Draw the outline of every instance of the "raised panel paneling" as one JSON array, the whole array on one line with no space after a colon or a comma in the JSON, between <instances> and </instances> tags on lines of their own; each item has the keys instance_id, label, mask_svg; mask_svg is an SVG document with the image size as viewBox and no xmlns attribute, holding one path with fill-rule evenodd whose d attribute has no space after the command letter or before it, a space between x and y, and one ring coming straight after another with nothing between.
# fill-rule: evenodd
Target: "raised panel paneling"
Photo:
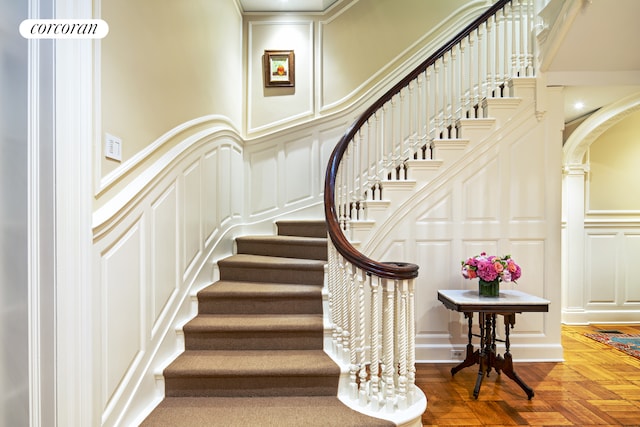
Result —
<instances>
[{"instance_id":1,"label":"raised panel paneling","mask_svg":"<svg viewBox=\"0 0 640 427\"><path fill-rule=\"evenodd\" d=\"M616 260L617 256L616 245L617 247L615 234L588 234L586 240L586 245L585 280L587 288L587 299L588 303L615 303L616 299Z\"/></svg>"},{"instance_id":2,"label":"raised panel paneling","mask_svg":"<svg viewBox=\"0 0 640 427\"><path fill-rule=\"evenodd\" d=\"M243 154L237 147L230 147L231 162L232 168L230 175L232 192L231 193L231 210L232 216L237 217L241 216L244 211L244 171Z\"/></svg>"},{"instance_id":3,"label":"raised panel paneling","mask_svg":"<svg viewBox=\"0 0 640 427\"><path fill-rule=\"evenodd\" d=\"M624 290L623 295L624 303L640 303L640 276L638 273L638 264L640 261L640 235L636 234L626 234L624 237L624 255L621 259L624 264Z\"/></svg>"},{"instance_id":4,"label":"raised panel paneling","mask_svg":"<svg viewBox=\"0 0 640 427\"><path fill-rule=\"evenodd\" d=\"M544 218L545 201L545 178L540 175L539 171L545 170L544 153L543 145L534 140L536 134L531 134L526 137L514 142L509 153L509 204L512 219L518 220L529 219L535 219L539 220ZM541 201L540 203L531 203L532 200Z\"/></svg>"},{"instance_id":5,"label":"raised panel paneling","mask_svg":"<svg viewBox=\"0 0 640 427\"><path fill-rule=\"evenodd\" d=\"M204 234L207 240L218 227L218 211L217 207L218 183L218 165L219 149L215 148L204 155L203 164L203 216Z\"/></svg>"},{"instance_id":6,"label":"raised panel paneling","mask_svg":"<svg viewBox=\"0 0 640 427\"><path fill-rule=\"evenodd\" d=\"M487 162L484 168L483 168L463 182L462 187L464 198L464 210L466 219L473 220L497 220L500 210L500 184L499 164L495 158Z\"/></svg>"},{"instance_id":7,"label":"raised panel paneling","mask_svg":"<svg viewBox=\"0 0 640 427\"><path fill-rule=\"evenodd\" d=\"M429 208L422 212L417 214L418 218L417 221L427 223L435 221L442 222L449 222L452 217L452 208L451 195L447 194L439 200L435 201Z\"/></svg>"},{"instance_id":8,"label":"raised panel paneling","mask_svg":"<svg viewBox=\"0 0 640 427\"><path fill-rule=\"evenodd\" d=\"M169 299L178 286L179 280L177 233L177 195L176 186L173 182L167 189L151 206L150 256L151 260L151 271L150 290L152 305L149 310L152 324L152 336L155 332L155 322Z\"/></svg>"},{"instance_id":9,"label":"raised panel paneling","mask_svg":"<svg viewBox=\"0 0 640 427\"><path fill-rule=\"evenodd\" d=\"M230 146L222 146L219 150L219 156L220 156L217 173L218 189L218 197L217 201L218 217L221 225L230 220L232 216L232 202L233 192L232 187L233 183L231 157L232 153Z\"/></svg>"},{"instance_id":10,"label":"raised panel paneling","mask_svg":"<svg viewBox=\"0 0 640 427\"><path fill-rule=\"evenodd\" d=\"M184 261L185 270L188 270L189 266L195 258L201 249L202 245L201 226L202 226L201 217L201 161L197 161L184 171L184 199L183 214L184 218L183 233Z\"/></svg>"},{"instance_id":11,"label":"raised panel paneling","mask_svg":"<svg viewBox=\"0 0 640 427\"><path fill-rule=\"evenodd\" d=\"M104 325L109 325L103 331L102 339L103 353L103 377L101 383L103 387L104 405L108 401L118 386L123 376L135 361L136 357L143 349L143 330L146 324L143 319L141 302L144 284L144 272L143 233L142 218L136 222L108 249L101 256L102 296L102 320Z\"/></svg>"},{"instance_id":12,"label":"raised panel paneling","mask_svg":"<svg viewBox=\"0 0 640 427\"><path fill-rule=\"evenodd\" d=\"M416 261L420 268L415 290L417 334L449 334L449 312L437 298L437 289L450 289L456 287L458 282L451 280L453 273L451 266L456 264L451 258L451 241L418 241L416 245Z\"/></svg>"},{"instance_id":13,"label":"raised panel paneling","mask_svg":"<svg viewBox=\"0 0 640 427\"><path fill-rule=\"evenodd\" d=\"M251 213L255 215L276 208L278 199L277 184L277 162L276 147L272 147L271 149L251 154L250 158L251 188L252 194L250 195L251 205Z\"/></svg>"},{"instance_id":14,"label":"raised panel paneling","mask_svg":"<svg viewBox=\"0 0 640 427\"><path fill-rule=\"evenodd\" d=\"M298 139L294 142L285 143L284 156L285 162L284 169L285 179L284 183L285 191L285 203L289 204L298 201L311 197L313 167L312 156L313 143L309 137L304 139Z\"/></svg>"},{"instance_id":15,"label":"raised panel paneling","mask_svg":"<svg viewBox=\"0 0 640 427\"><path fill-rule=\"evenodd\" d=\"M406 249L407 246L405 241L394 240L389 242L382 254L379 260L383 262L392 262L400 260L407 260Z\"/></svg>"},{"instance_id":16,"label":"raised panel paneling","mask_svg":"<svg viewBox=\"0 0 640 427\"><path fill-rule=\"evenodd\" d=\"M435 201L433 205L429 205L424 211L415 213L417 218L415 222L416 232L416 237L426 239L451 239L453 234L452 209L452 198L449 193L442 198Z\"/></svg>"}]
</instances>

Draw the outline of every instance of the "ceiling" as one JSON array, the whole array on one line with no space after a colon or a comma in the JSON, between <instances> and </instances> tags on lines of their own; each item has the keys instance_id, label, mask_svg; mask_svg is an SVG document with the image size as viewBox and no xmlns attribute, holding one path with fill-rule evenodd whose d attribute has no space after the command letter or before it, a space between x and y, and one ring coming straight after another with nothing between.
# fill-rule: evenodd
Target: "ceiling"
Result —
<instances>
[{"instance_id":1,"label":"ceiling","mask_svg":"<svg viewBox=\"0 0 640 427\"><path fill-rule=\"evenodd\" d=\"M640 38L640 27L637 23L640 12L640 0L582 0L581 8L566 33L547 69L548 85L565 86L565 122L569 122L596 110L601 107L632 93L640 91L640 50L635 45ZM324 12L339 0L239 0L244 12ZM575 102L581 102L583 106L580 110L574 107Z\"/></svg>"},{"instance_id":2,"label":"ceiling","mask_svg":"<svg viewBox=\"0 0 640 427\"><path fill-rule=\"evenodd\" d=\"M321 12L325 10L338 0L239 0L240 3L244 12Z\"/></svg>"},{"instance_id":3,"label":"ceiling","mask_svg":"<svg viewBox=\"0 0 640 427\"><path fill-rule=\"evenodd\" d=\"M581 8L575 17L547 69L547 81L548 85L564 86L565 102L565 121L569 122L601 107L640 90L640 49L635 45L640 38L640 27L637 23L640 12L640 0L583 0ZM585 105L581 110L574 109L574 104L579 101Z\"/></svg>"}]
</instances>

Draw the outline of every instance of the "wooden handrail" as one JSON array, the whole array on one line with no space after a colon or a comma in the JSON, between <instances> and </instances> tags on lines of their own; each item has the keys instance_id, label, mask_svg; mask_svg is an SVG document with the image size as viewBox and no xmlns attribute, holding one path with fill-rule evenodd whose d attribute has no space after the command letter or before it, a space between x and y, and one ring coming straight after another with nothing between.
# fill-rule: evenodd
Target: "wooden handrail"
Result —
<instances>
[{"instance_id":1,"label":"wooden handrail","mask_svg":"<svg viewBox=\"0 0 640 427\"><path fill-rule=\"evenodd\" d=\"M434 64L455 46L468 36L512 0L499 0L447 43L430 56L388 91L359 116L347 130L334 149L329 160L325 177L324 195L325 215L329 235L336 249L347 261L368 273L384 278L396 280L412 279L418 276L418 266L410 263L378 262L366 256L353 247L344 234L339 223L335 200L336 179L338 168L349 145L357 133L373 114L428 68Z\"/></svg>"}]
</instances>

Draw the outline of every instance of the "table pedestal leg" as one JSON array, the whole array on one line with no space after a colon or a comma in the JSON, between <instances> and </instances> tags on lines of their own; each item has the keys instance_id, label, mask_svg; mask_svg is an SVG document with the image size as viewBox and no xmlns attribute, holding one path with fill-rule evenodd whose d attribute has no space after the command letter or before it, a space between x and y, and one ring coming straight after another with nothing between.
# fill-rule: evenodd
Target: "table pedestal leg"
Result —
<instances>
[{"instance_id":1,"label":"table pedestal leg","mask_svg":"<svg viewBox=\"0 0 640 427\"><path fill-rule=\"evenodd\" d=\"M510 353L504 355L502 370L507 376L518 384L523 390L527 394L529 401L534 395L534 391L517 375L513 369L512 357Z\"/></svg>"},{"instance_id":2,"label":"table pedestal leg","mask_svg":"<svg viewBox=\"0 0 640 427\"><path fill-rule=\"evenodd\" d=\"M494 354L493 346L495 336L492 336L493 325L495 320L495 315L488 314L480 312L479 314L480 330L480 342L481 350L479 356L479 368L473 395L477 399L479 394L481 385L485 375L488 376L493 364Z\"/></svg>"},{"instance_id":3,"label":"table pedestal leg","mask_svg":"<svg viewBox=\"0 0 640 427\"><path fill-rule=\"evenodd\" d=\"M475 350L472 341L472 325L473 313L465 313L465 316L468 320L468 343L466 347L466 355L463 361L451 369L452 376L462 369L476 364L480 365L473 393L474 396L477 400L482 383L485 376L488 376L492 368L499 374L502 372L520 386L527 395L529 400L534 396L534 391L514 372L509 338L510 330L515 324L515 313L503 314L505 326L505 353L504 358L496 353L496 314L479 312L480 345L478 350Z\"/></svg>"},{"instance_id":4,"label":"table pedestal leg","mask_svg":"<svg viewBox=\"0 0 640 427\"><path fill-rule=\"evenodd\" d=\"M479 362L479 351L475 350L472 341L472 325L473 313L465 313L465 315L468 319L468 343L466 347L466 353L465 358L462 362L451 369L452 376L454 376L457 372L466 367L472 366Z\"/></svg>"},{"instance_id":5,"label":"table pedestal leg","mask_svg":"<svg viewBox=\"0 0 640 427\"><path fill-rule=\"evenodd\" d=\"M504 358L500 357L498 358L497 363L502 371L511 379L519 385L527 395L529 400L534 396L534 391L514 372L513 365L512 356L510 352L510 342L509 337L510 329L515 323L515 314L504 314L505 332L505 353Z\"/></svg>"}]
</instances>

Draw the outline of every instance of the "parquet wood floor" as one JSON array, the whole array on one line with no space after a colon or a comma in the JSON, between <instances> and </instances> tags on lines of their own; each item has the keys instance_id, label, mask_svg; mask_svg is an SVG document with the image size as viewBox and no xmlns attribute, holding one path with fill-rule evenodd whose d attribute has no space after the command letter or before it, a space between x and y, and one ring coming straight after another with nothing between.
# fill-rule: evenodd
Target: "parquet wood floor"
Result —
<instances>
[{"instance_id":1,"label":"parquet wood floor","mask_svg":"<svg viewBox=\"0 0 640 427\"><path fill-rule=\"evenodd\" d=\"M428 404L422 419L423 425L450 426L503 426L520 425L543 426L631 426L640 427L640 360L584 336L583 333L604 329L614 329L624 333L640 333L640 326L605 325L563 326L562 335L565 363L514 363L515 372L535 391L534 399L528 400L526 394L511 380L504 375L498 375L494 372L484 380L477 400L473 398L473 389L477 375L477 365L462 370L452 377L449 370L456 364L417 364L416 384L427 394Z\"/></svg>"}]
</instances>

